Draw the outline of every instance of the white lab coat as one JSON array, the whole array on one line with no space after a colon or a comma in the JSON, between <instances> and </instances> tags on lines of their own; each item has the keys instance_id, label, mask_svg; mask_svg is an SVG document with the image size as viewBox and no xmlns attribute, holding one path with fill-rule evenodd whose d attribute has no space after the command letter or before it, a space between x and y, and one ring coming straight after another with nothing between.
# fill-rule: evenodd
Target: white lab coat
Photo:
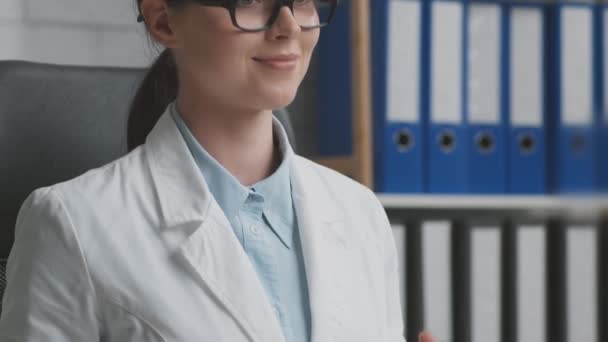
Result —
<instances>
[{"instance_id":1,"label":"white lab coat","mask_svg":"<svg viewBox=\"0 0 608 342\"><path fill-rule=\"evenodd\" d=\"M166 112L160 119L144 144L124 157L72 180L34 191L23 204L17 220L16 241L8 261L8 281L0 324L0 341L70 341L85 342L89 341L270 342L284 341L279 323L253 267L208 188L173 120ZM292 167L293 198L300 230L309 290L312 319L312 342L403 342L396 251L387 217L373 192L346 177L296 155Z\"/></svg>"}]
</instances>

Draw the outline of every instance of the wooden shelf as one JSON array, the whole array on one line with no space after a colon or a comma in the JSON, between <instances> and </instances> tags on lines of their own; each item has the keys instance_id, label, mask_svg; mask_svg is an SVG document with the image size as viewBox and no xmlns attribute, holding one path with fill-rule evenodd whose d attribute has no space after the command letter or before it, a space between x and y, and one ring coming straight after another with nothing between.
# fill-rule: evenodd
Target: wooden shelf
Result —
<instances>
[{"instance_id":1,"label":"wooden shelf","mask_svg":"<svg viewBox=\"0 0 608 342\"><path fill-rule=\"evenodd\" d=\"M476 217L509 216L514 218L523 217L541 218L555 216L586 220L592 220L608 213L608 195L562 196L549 195L545 196L509 195L445 195L425 194L415 195L377 194L377 196L389 214L418 214L429 217Z\"/></svg>"}]
</instances>

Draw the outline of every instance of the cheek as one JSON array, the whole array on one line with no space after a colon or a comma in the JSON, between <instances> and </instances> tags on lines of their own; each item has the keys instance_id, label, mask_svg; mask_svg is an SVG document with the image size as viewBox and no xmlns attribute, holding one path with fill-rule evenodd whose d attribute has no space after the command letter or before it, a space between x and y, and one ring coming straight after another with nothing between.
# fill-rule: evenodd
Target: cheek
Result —
<instances>
[{"instance_id":1,"label":"cheek","mask_svg":"<svg viewBox=\"0 0 608 342\"><path fill-rule=\"evenodd\" d=\"M306 34L303 34L301 42L301 50L303 54L304 58L303 69L302 71L303 75L307 72L314 49L315 49L319 39L319 30L315 30Z\"/></svg>"},{"instance_id":2,"label":"cheek","mask_svg":"<svg viewBox=\"0 0 608 342\"><path fill-rule=\"evenodd\" d=\"M194 40L190 45L187 55L193 70L208 83L218 84L226 84L242 73L243 65L246 58L246 44L233 37L217 35L206 35Z\"/></svg>"},{"instance_id":3,"label":"cheek","mask_svg":"<svg viewBox=\"0 0 608 342\"><path fill-rule=\"evenodd\" d=\"M315 30L310 32L306 32L308 33L304 35L302 46L303 44L303 50L312 53L314 50L319 40L320 35L320 31L321 30L317 29Z\"/></svg>"},{"instance_id":4,"label":"cheek","mask_svg":"<svg viewBox=\"0 0 608 342\"><path fill-rule=\"evenodd\" d=\"M197 74L197 78L201 77L209 83L223 82L239 70L247 44L246 37L242 36L233 26L225 9L201 7L200 12L190 20L185 43L185 52L192 71Z\"/></svg>"}]
</instances>

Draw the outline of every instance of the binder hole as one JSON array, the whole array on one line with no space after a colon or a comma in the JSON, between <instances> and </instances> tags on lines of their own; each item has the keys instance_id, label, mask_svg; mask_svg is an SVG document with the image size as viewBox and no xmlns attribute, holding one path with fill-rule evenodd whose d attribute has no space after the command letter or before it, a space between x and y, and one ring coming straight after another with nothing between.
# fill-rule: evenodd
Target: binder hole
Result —
<instances>
[{"instance_id":1,"label":"binder hole","mask_svg":"<svg viewBox=\"0 0 608 342\"><path fill-rule=\"evenodd\" d=\"M522 154L530 154L535 150L536 146L536 142L533 136L529 134L521 134L518 139L519 145L520 150Z\"/></svg>"},{"instance_id":2,"label":"binder hole","mask_svg":"<svg viewBox=\"0 0 608 342\"><path fill-rule=\"evenodd\" d=\"M491 133L485 132L480 132L476 137L476 141L477 147L479 152L486 154L493 152L495 148L495 141L494 137Z\"/></svg>"},{"instance_id":3,"label":"binder hole","mask_svg":"<svg viewBox=\"0 0 608 342\"><path fill-rule=\"evenodd\" d=\"M399 152L405 152L409 151L414 147L415 141L414 137L410 130L406 129L403 129L399 131L394 135L394 141L396 145Z\"/></svg>"},{"instance_id":4,"label":"binder hole","mask_svg":"<svg viewBox=\"0 0 608 342\"><path fill-rule=\"evenodd\" d=\"M572 151L576 153L583 153L586 147L586 142L585 137L579 134L575 134L572 138L570 142Z\"/></svg>"},{"instance_id":5,"label":"binder hole","mask_svg":"<svg viewBox=\"0 0 608 342\"><path fill-rule=\"evenodd\" d=\"M445 153L452 153L456 146L456 139L453 133L448 131L447 131L440 134L439 134L438 138L438 142L441 150Z\"/></svg>"}]
</instances>

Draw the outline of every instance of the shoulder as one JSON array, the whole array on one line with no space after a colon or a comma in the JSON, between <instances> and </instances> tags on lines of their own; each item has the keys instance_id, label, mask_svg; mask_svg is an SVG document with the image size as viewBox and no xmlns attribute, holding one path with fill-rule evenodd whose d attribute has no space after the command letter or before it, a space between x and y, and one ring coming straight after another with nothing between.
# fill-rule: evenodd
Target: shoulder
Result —
<instances>
[{"instance_id":1,"label":"shoulder","mask_svg":"<svg viewBox=\"0 0 608 342\"><path fill-rule=\"evenodd\" d=\"M313 175L318 178L318 180L328 185L329 189L336 189L354 191L362 194L366 193L367 194L371 192L370 189L360 183L345 175L332 169L301 156L295 154L295 165L300 170L305 172L309 175Z\"/></svg>"},{"instance_id":2,"label":"shoulder","mask_svg":"<svg viewBox=\"0 0 608 342\"><path fill-rule=\"evenodd\" d=\"M50 187L57 195L68 200L73 197L82 199L95 197L97 201L109 199L104 196L115 195L115 191L122 189L122 191L128 190L138 186L147 173L145 166L146 164L144 151L141 147L135 149L126 155L100 167L89 170L81 175L69 180L55 184ZM117 197L113 196L114 201Z\"/></svg>"},{"instance_id":3,"label":"shoulder","mask_svg":"<svg viewBox=\"0 0 608 342\"><path fill-rule=\"evenodd\" d=\"M369 213L370 209L374 209L374 214L378 214L377 210L382 209L381 215L384 211L375 193L368 187L341 173L296 154L295 159L295 165L302 173L306 174L310 182L318 182L337 201L343 204L345 210L351 210L355 207L363 207L362 213Z\"/></svg>"},{"instance_id":4,"label":"shoulder","mask_svg":"<svg viewBox=\"0 0 608 342\"><path fill-rule=\"evenodd\" d=\"M345 215L355 218L362 223L368 223L376 229L385 230L390 224L384 207L373 190L345 175L313 161L300 156L296 156L296 166L306 174L309 182L318 182L325 192L341 209Z\"/></svg>"},{"instance_id":5,"label":"shoulder","mask_svg":"<svg viewBox=\"0 0 608 342\"><path fill-rule=\"evenodd\" d=\"M132 198L149 188L150 181L148 179L144 152L141 148L137 148L124 156L98 168L92 169L72 179L34 190L22 204L19 215L24 218L28 212L44 212L55 215L62 212L75 220L81 217L98 217L123 210L128 203L133 203Z\"/></svg>"}]
</instances>

